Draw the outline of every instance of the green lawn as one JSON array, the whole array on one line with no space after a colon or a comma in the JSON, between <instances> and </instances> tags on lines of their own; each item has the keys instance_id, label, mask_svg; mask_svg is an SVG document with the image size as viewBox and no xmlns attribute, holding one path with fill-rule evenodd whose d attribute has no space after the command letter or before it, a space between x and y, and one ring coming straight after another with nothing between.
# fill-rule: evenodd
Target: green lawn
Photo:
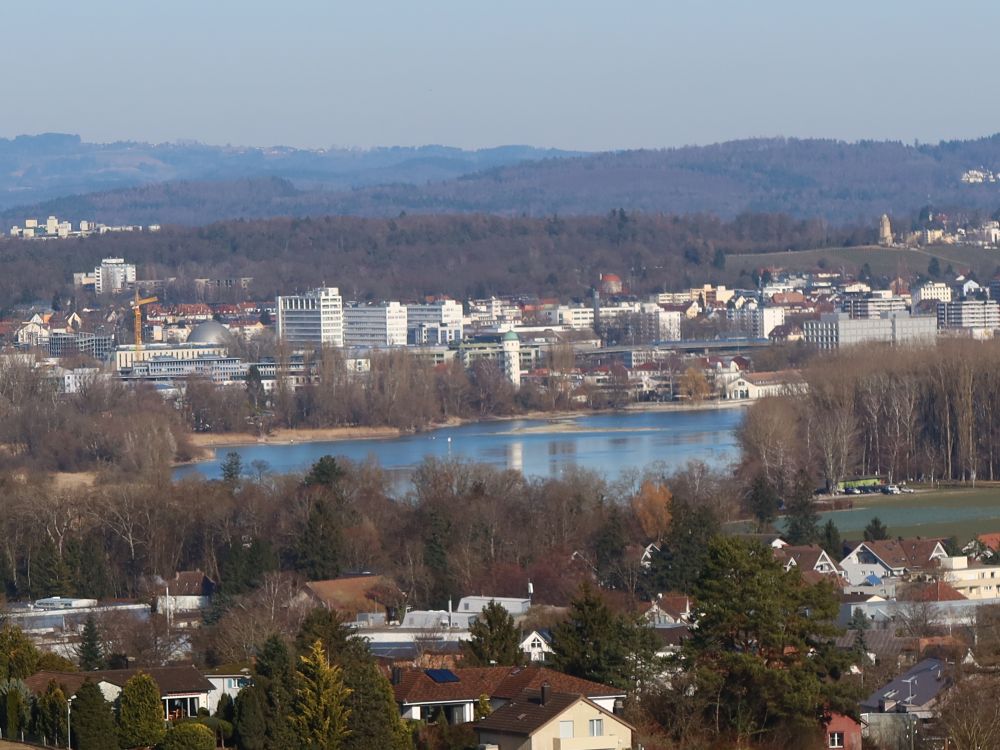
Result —
<instances>
[{"instance_id":1,"label":"green lawn","mask_svg":"<svg viewBox=\"0 0 1000 750\"><path fill-rule=\"evenodd\" d=\"M894 496L876 495L854 496L855 508L847 511L836 511L822 514L822 520L833 518L844 538L857 539L872 517L877 516L886 524L891 535L904 537L955 536L963 543L977 534L991 532L1000 532L1000 487L920 490L915 494Z\"/></svg>"},{"instance_id":2,"label":"green lawn","mask_svg":"<svg viewBox=\"0 0 1000 750\"><path fill-rule=\"evenodd\" d=\"M942 271L950 264L956 272L971 268L981 280L992 277L1000 264L1000 251L972 246L936 246L925 248L886 248L870 247L830 248L802 251L733 255L728 255L726 259L726 271L738 275L742 269L748 274L758 267L780 267L790 271L812 271L817 268L821 260L825 260L826 270L856 272L867 262L874 275L892 277L900 274L905 278L917 273L926 274L929 262L933 256L938 258Z\"/></svg>"}]
</instances>

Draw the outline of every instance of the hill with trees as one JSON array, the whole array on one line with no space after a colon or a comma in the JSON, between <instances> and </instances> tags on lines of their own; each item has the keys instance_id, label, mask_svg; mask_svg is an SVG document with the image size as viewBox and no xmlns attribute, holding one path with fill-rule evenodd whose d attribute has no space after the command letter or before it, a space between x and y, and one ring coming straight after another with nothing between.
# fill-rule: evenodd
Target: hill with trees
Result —
<instances>
[{"instance_id":1,"label":"hill with trees","mask_svg":"<svg viewBox=\"0 0 1000 750\"><path fill-rule=\"evenodd\" d=\"M963 172L981 167L992 171L1000 162L1000 134L979 139L926 145L892 142L778 138L741 140L706 146L584 154L513 147L470 152L439 147L378 149L368 152L225 149L203 146L120 144L99 147L85 159L32 143L39 153L8 155L18 140L0 142L0 205L8 207L1 217L8 222L53 214L75 221L85 218L108 223L167 223L204 224L221 219L285 216L351 215L393 217L406 213L483 213L536 216L604 214L611 206L652 213L712 213L729 219L745 212L781 213L836 222L872 221L884 212L907 214L930 202L941 209L960 207L992 212L1000 203L1000 183L964 184ZM71 137L55 136L58 145Z\"/></svg>"},{"instance_id":2,"label":"hill with trees","mask_svg":"<svg viewBox=\"0 0 1000 750\"><path fill-rule=\"evenodd\" d=\"M728 222L709 216L669 216L635 215L619 210L590 217L511 218L485 215L409 216L392 219L333 217L221 222L198 229L167 227L156 233L119 233L55 241L0 240L0 257L6 272L0 279L0 307L7 308L17 303L73 296L72 273L93 268L103 257L122 257L137 264L139 279L177 279L158 294L168 302L197 300L194 278L254 277L249 295L259 300L324 284L340 287L352 299L417 298L426 294L447 294L458 298L525 294L585 298L601 272L618 273L636 293L741 277L726 270L726 254L864 244L874 240L874 227L831 227L819 220L797 220L781 215L745 215ZM751 285L750 271L743 270L743 285Z\"/></svg>"}]
</instances>

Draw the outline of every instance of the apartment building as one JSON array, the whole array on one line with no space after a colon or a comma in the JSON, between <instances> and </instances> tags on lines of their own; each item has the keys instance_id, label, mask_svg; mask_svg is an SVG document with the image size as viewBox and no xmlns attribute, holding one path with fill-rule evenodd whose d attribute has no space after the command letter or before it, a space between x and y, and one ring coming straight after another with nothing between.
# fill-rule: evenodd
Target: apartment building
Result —
<instances>
[{"instance_id":1,"label":"apartment building","mask_svg":"<svg viewBox=\"0 0 1000 750\"><path fill-rule=\"evenodd\" d=\"M942 282L928 282L912 290L912 301L914 306L921 302L929 300L948 303L952 301L952 290L950 286Z\"/></svg>"},{"instance_id":2,"label":"apartment building","mask_svg":"<svg viewBox=\"0 0 1000 750\"><path fill-rule=\"evenodd\" d=\"M988 300L954 300L952 301L939 303L937 313L938 324L942 328L954 328L995 329L1000 328L1000 306L996 301Z\"/></svg>"},{"instance_id":3,"label":"apartment building","mask_svg":"<svg viewBox=\"0 0 1000 750\"><path fill-rule=\"evenodd\" d=\"M326 287L312 290L301 295L278 296L276 300L277 330L278 337L292 345L309 346L332 346L343 347L345 343L343 300L337 287Z\"/></svg>"},{"instance_id":4,"label":"apartment building","mask_svg":"<svg viewBox=\"0 0 1000 750\"><path fill-rule=\"evenodd\" d=\"M134 264L128 264L121 258L105 258L94 271L94 289L97 294L114 293L124 290L136 281L136 268Z\"/></svg>"},{"instance_id":5,"label":"apartment building","mask_svg":"<svg viewBox=\"0 0 1000 750\"><path fill-rule=\"evenodd\" d=\"M860 296L850 296L845 299L841 309L855 319L864 319L877 318L886 313L905 313L907 308L906 301L903 297L894 295L888 290L879 290Z\"/></svg>"},{"instance_id":6,"label":"apartment building","mask_svg":"<svg viewBox=\"0 0 1000 750\"><path fill-rule=\"evenodd\" d=\"M773 307L747 307L727 310L727 319L735 323L749 336L755 338L768 338L775 327L785 324L785 308L778 306Z\"/></svg>"},{"instance_id":7,"label":"apartment building","mask_svg":"<svg viewBox=\"0 0 1000 750\"><path fill-rule=\"evenodd\" d=\"M463 304L454 300L439 300L432 303L406 304L407 324L407 343L417 345L441 345L460 340L463 335Z\"/></svg>"}]
</instances>

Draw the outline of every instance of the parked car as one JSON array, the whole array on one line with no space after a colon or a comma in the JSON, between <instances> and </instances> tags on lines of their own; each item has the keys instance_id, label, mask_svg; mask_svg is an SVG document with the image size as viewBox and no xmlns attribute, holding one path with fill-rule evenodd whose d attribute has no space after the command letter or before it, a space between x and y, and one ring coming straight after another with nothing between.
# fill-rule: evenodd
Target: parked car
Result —
<instances>
[{"instance_id":1,"label":"parked car","mask_svg":"<svg viewBox=\"0 0 1000 750\"><path fill-rule=\"evenodd\" d=\"M882 490L883 494L892 495L897 495L902 493L900 489L897 485L891 484L883 487Z\"/></svg>"}]
</instances>

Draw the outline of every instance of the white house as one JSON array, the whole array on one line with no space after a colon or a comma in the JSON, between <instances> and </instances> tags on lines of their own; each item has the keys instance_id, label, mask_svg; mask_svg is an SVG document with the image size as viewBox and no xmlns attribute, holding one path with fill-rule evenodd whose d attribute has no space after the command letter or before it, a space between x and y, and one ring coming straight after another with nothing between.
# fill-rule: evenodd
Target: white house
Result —
<instances>
[{"instance_id":1,"label":"white house","mask_svg":"<svg viewBox=\"0 0 1000 750\"><path fill-rule=\"evenodd\" d=\"M554 651L551 645L552 641L551 633L547 630L533 630L522 639L520 646L522 652L527 660L532 663L540 663L548 661L551 657Z\"/></svg>"},{"instance_id":2,"label":"white house","mask_svg":"<svg viewBox=\"0 0 1000 750\"><path fill-rule=\"evenodd\" d=\"M941 559L948 557L940 539L909 539L905 540L886 540L863 542L856 547L839 563L850 585L859 585L871 576L880 579L887 577L899 577L914 571L935 567Z\"/></svg>"}]
</instances>

